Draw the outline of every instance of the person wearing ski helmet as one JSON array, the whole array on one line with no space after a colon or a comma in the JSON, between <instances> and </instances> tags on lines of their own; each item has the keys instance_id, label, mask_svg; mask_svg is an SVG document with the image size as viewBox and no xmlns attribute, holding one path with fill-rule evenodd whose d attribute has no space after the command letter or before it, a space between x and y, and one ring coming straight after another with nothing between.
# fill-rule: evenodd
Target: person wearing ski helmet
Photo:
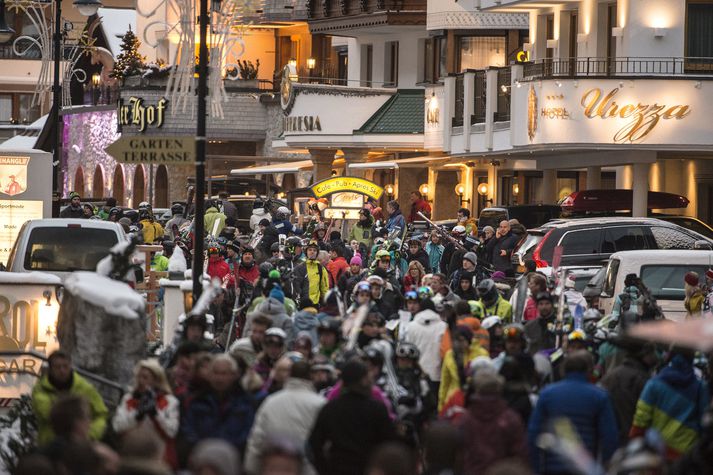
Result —
<instances>
[{"instance_id":1,"label":"person wearing ski helmet","mask_svg":"<svg viewBox=\"0 0 713 475\"><path fill-rule=\"evenodd\" d=\"M495 282L491 279L483 279L478 285L476 289L481 302L485 308L486 315L492 316L495 315L500 317L505 324L512 322L512 307L508 301L504 299L498 291Z\"/></svg>"},{"instance_id":2,"label":"person wearing ski helmet","mask_svg":"<svg viewBox=\"0 0 713 475\"><path fill-rule=\"evenodd\" d=\"M275 228L278 232L278 234L293 235L300 235L304 232L299 228L291 223L289 219L290 212L288 208L284 206L280 206L275 213L272 223Z\"/></svg>"},{"instance_id":3,"label":"person wearing ski helmet","mask_svg":"<svg viewBox=\"0 0 713 475\"><path fill-rule=\"evenodd\" d=\"M122 212L121 208L117 207L112 207L109 211L107 215L107 220L111 222L117 222L120 220L122 216Z\"/></svg>"},{"instance_id":4,"label":"person wearing ski helmet","mask_svg":"<svg viewBox=\"0 0 713 475\"><path fill-rule=\"evenodd\" d=\"M300 306L303 308L310 306L317 307L322 303L329 289L329 284L328 271L324 267L317 259L319 251L319 247L317 243L313 241L307 245L306 252L306 261L298 265L293 272L294 283L294 287L300 298Z\"/></svg>"},{"instance_id":5,"label":"person wearing ski helmet","mask_svg":"<svg viewBox=\"0 0 713 475\"><path fill-rule=\"evenodd\" d=\"M165 229L167 234L172 241L180 237L180 230L183 225L190 221L184 217L184 209L183 205L176 203L171 206L171 210L172 216L170 220L166 223L166 227Z\"/></svg>"}]
</instances>

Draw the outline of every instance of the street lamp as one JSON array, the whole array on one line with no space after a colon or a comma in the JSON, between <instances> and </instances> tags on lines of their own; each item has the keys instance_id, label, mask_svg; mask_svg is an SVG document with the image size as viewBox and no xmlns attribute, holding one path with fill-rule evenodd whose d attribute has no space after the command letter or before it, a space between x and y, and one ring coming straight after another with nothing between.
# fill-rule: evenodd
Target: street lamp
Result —
<instances>
[{"instance_id":1,"label":"street lamp","mask_svg":"<svg viewBox=\"0 0 713 475\"><path fill-rule=\"evenodd\" d=\"M101 0L75 0L73 3L80 13L82 15L88 17L95 15L100 7L102 7L102 3Z\"/></svg>"},{"instance_id":2,"label":"street lamp","mask_svg":"<svg viewBox=\"0 0 713 475\"><path fill-rule=\"evenodd\" d=\"M0 0L0 43L6 43L15 35L15 31L7 25L5 14L5 0Z\"/></svg>"}]
</instances>

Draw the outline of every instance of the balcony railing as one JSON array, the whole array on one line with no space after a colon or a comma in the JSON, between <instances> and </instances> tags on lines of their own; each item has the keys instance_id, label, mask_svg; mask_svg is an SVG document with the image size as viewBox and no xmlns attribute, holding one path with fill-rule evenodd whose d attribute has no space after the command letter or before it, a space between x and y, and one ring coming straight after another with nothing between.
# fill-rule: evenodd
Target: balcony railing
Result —
<instances>
[{"instance_id":1,"label":"balcony railing","mask_svg":"<svg viewBox=\"0 0 713 475\"><path fill-rule=\"evenodd\" d=\"M539 60L525 64L523 74L525 79L536 78L569 77L654 76L709 75L713 75L713 58L699 57L664 58L624 57L622 58L577 58L547 59Z\"/></svg>"},{"instance_id":2,"label":"balcony railing","mask_svg":"<svg viewBox=\"0 0 713 475\"><path fill-rule=\"evenodd\" d=\"M452 127L458 127L463 126L464 122L464 75L461 73L456 76L455 83L455 103L454 116L452 120Z\"/></svg>"},{"instance_id":3,"label":"balcony railing","mask_svg":"<svg viewBox=\"0 0 713 475\"><path fill-rule=\"evenodd\" d=\"M475 72L474 85L475 90L474 95L474 102L473 113L471 117L471 124L484 123L486 114L486 72L483 70L479 70Z\"/></svg>"}]
</instances>

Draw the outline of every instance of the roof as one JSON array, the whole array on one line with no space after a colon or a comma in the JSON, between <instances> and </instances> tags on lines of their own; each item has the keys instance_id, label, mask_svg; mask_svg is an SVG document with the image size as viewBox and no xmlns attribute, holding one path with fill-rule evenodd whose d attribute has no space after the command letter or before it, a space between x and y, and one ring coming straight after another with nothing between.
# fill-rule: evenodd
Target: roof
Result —
<instances>
[{"instance_id":1,"label":"roof","mask_svg":"<svg viewBox=\"0 0 713 475\"><path fill-rule=\"evenodd\" d=\"M611 254L610 259L614 258L629 259L648 264L659 263L667 263L674 264L678 263L687 265L698 264L708 266L709 259L713 259L713 251L703 249L687 250L661 249L648 249L646 250L639 250L621 251ZM690 261L679 261L682 259L690 259Z\"/></svg>"},{"instance_id":2,"label":"roof","mask_svg":"<svg viewBox=\"0 0 713 475\"><path fill-rule=\"evenodd\" d=\"M282 173L296 173L303 169L311 169L314 163L310 160L299 161L284 163L280 163L235 169L231 170L230 174L231 176L265 174Z\"/></svg>"},{"instance_id":3,"label":"roof","mask_svg":"<svg viewBox=\"0 0 713 475\"><path fill-rule=\"evenodd\" d=\"M115 57L122 52L120 47L123 35L131 28L135 32L137 31L136 10L132 9L112 8L99 8L98 12L98 16L102 17L101 26L104 32L107 42L108 48Z\"/></svg>"},{"instance_id":4,"label":"roof","mask_svg":"<svg viewBox=\"0 0 713 475\"><path fill-rule=\"evenodd\" d=\"M673 227L681 227L663 220L654 218L636 217L594 217L592 218L574 218L564 219L562 218L554 219L542 225L541 228L558 227L556 228L567 227L584 226L609 225L645 224L652 225L659 225Z\"/></svg>"},{"instance_id":5,"label":"roof","mask_svg":"<svg viewBox=\"0 0 713 475\"><path fill-rule=\"evenodd\" d=\"M34 149L38 138L37 136L17 135L10 138L4 142L0 144L0 150L30 150Z\"/></svg>"},{"instance_id":6,"label":"roof","mask_svg":"<svg viewBox=\"0 0 713 475\"><path fill-rule=\"evenodd\" d=\"M423 121L425 104L424 99L424 90L416 89L401 89L384 103L359 129L354 131L355 134L424 134L424 125Z\"/></svg>"}]
</instances>

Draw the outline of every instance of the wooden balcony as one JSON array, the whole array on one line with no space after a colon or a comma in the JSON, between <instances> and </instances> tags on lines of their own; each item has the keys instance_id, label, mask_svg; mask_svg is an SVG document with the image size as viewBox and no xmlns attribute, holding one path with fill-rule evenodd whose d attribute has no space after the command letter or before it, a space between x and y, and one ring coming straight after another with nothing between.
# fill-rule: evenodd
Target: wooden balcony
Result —
<instances>
[{"instance_id":1,"label":"wooden balcony","mask_svg":"<svg viewBox=\"0 0 713 475\"><path fill-rule=\"evenodd\" d=\"M310 30L314 33L324 33L346 29L365 28L384 25L394 26L399 25L426 25L427 0L307 0L306 5Z\"/></svg>"}]
</instances>

